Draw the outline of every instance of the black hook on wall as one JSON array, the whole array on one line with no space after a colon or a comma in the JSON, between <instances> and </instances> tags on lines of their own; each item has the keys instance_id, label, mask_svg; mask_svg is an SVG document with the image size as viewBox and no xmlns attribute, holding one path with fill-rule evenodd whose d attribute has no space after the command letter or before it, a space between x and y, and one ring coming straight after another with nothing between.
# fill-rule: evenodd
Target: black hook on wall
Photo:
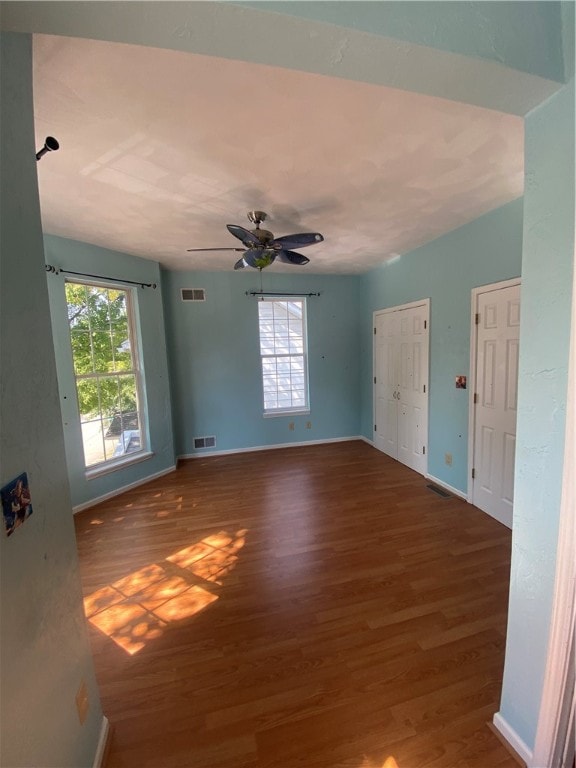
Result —
<instances>
[{"instance_id":1,"label":"black hook on wall","mask_svg":"<svg viewBox=\"0 0 576 768\"><path fill-rule=\"evenodd\" d=\"M36 153L36 157L37 161L41 159L47 152L51 151L55 151L59 149L59 143L54 137L48 136L45 141L44 146Z\"/></svg>"}]
</instances>

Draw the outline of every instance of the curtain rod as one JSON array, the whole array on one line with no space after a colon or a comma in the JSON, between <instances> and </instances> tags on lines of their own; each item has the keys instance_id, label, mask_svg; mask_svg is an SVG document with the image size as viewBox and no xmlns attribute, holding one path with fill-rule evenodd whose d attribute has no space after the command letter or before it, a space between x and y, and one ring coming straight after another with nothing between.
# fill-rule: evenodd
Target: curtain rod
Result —
<instances>
[{"instance_id":1,"label":"curtain rod","mask_svg":"<svg viewBox=\"0 0 576 768\"><path fill-rule=\"evenodd\" d=\"M97 275L61 269L47 264L45 267L47 272L57 274L66 274L92 278L103 280L108 280L126 284L137 285L143 288L147 287L156 289L157 285L156 283L146 283L124 279L113 278L107 276Z\"/></svg>"},{"instance_id":2,"label":"curtain rod","mask_svg":"<svg viewBox=\"0 0 576 768\"><path fill-rule=\"evenodd\" d=\"M265 297L263 296L274 297L278 296L295 297L302 297L321 296L320 292L311 292L307 293L291 292L287 293L283 292L271 291L246 291L244 295L251 296L258 296Z\"/></svg>"}]
</instances>

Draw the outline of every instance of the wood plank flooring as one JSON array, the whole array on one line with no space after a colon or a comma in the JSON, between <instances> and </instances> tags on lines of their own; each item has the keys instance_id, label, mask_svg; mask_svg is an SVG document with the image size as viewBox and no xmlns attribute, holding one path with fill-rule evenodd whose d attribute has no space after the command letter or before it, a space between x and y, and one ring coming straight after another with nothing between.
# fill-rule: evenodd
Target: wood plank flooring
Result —
<instances>
[{"instance_id":1,"label":"wood plank flooring","mask_svg":"<svg viewBox=\"0 0 576 768\"><path fill-rule=\"evenodd\" d=\"M486 724L498 709L504 654L511 536L505 527L458 498L443 499L430 491L424 478L362 442L356 441L189 460L175 472L77 515L75 520L86 608L104 711L115 729L106 768L517 768L517 764Z\"/></svg>"}]
</instances>

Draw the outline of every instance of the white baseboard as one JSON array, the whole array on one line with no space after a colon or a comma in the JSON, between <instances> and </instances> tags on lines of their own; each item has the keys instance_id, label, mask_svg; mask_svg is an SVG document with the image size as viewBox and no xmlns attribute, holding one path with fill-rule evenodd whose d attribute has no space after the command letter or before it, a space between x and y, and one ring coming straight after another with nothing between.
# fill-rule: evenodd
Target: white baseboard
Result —
<instances>
[{"instance_id":1,"label":"white baseboard","mask_svg":"<svg viewBox=\"0 0 576 768\"><path fill-rule=\"evenodd\" d=\"M362 435L357 438L364 442L373 447L375 447L375 445L374 441Z\"/></svg>"},{"instance_id":2,"label":"white baseboard","mask_svg":"<svg viewBox=\"0 0 576 768\"><path fill-rule=\"evenodd\" d=\"M348 437L336 438L321 440L317 440L258 446L218 451L202 451L190 454L182 454L178 456L178 460L191 459L199 459L210 456L220 456L241 453L263 451L287 448L296 447L303 447L322 444L363 440L364 438L360 436L350 436Z\"/></svg>"},{"instance_id":3,"label":"white baseboard","mask_svg":"<svg viewBox=\"0 0 576 768\"><path fill-rule=\"evenodd\" d=\"M176 468L175 464L161 471L124 486L121 487L95 498L77 505L73 507L73 513L75 514L98 504L111 498L113 498L130 490L174 471Z\"/></svg>"},{"instance_id":4,"label":"white baseboard","mask_svg":"<svg viewBox=\"0 0 576 768\"><path fill-rule=\"evenodd\" d=\"M498 711L493 717L493 724L496 729L509 745L528 766L532 765L533 753L525 743Z\"/></svg>"},{"instance_id":5,"label":"white baseboard","mask_svg":"<svg viewBox=\"0 0 576 768\"><path fill-rule=\"evenodd\" d=\"M108 742L111 735L110 723L107 718L103 716L98 744L93 763L93 768L102 768L104 759L108 745Z\"/></svg>"},{"instance_id":6,"label":"white baseboard","mask_svg":"<svg viewBox=\"0 0 576 768\"><path fill-rule=\"evenodd\" d=\"M468 497L466 493L463 492L440 480L434 476L429 474L425 474L426 479L430 480L436 485L444 489L453 495L458 497L468 502Z\"/></svg>"}]
</instances>

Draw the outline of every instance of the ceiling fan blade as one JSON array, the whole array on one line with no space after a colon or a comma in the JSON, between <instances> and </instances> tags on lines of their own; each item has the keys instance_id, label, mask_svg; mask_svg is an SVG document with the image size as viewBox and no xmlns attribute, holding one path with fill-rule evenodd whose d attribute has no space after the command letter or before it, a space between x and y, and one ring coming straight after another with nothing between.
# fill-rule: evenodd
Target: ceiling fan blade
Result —
<instances>
[{"instance_id":1,"label":"ceiling fan blade","mask_svg":"<svg viewBox=\"0 0 576 768\"><path fill-rule=\"evenodd\" d=\"M275 253L279 260L285 263L288 263L296 265L304 265L309 263L310 259L303 255L293 251L285 250L281 250Z\"/></svg>"},{"instance_id":2,"label":"ceiling fan blade","mask_svg":"<svg viewBox=\"0 0 576 768\"><path fill-rule=\"evenodd\" d=\"M263 269L272 264L276 257L277 252L269 248L264 249L260 248L259 249L253 248L248 250L243 254L243 259L248 266L258 269Z\"/></svg>"},{"instance_id":3,"label":"ceiling fan blade","mask_svg":"<svg viewBox=\"0 0 576 768\"><path fill-rule=\"evenodd\" d=\"M244 248L188 248L185 250L189 253L200 253L200 251L237 251L241 254Z\"/></svg>"},{"instance_id":4,"label":"ceiling fan blade","mask_svg":"<svg viewBox=\"0 0 576 768\"><path fill-rule=\"evenodd\" d=\"M234 266L234 270L239 270L244 268L248 265L244 259L243 257L236 262Z\"/></svg>"},{"instance_id":5,"label":"ceiling fan blade","mask_svg":"<svg viewBox=\"0 0 576 768\"><path fill-rule=\"evenodd\" d=\"M187 252L193 252L214 251L232 251L241 252L245 249L241 248L222 247L224 248L203 248L187 249Z\"/></svg>"},{"instance_id":6,"label":"ceiling fan blade","mask_svg":"<svg viewBox=\"0 0 576 768\"><path fill-rule=\"evenodd\" d=\"M300 248L322 242L324 239L322 235L318 233L301 233L297 234L289 235L276 238L273 242L274 246L279 245L283 249Z\"/></svg>"},{"instance_id":7,"label":"ceiling fan blade","mask_svg":"<svg viewBox=\"0 0 576 768\"><path fill-rule=\"evenodd\" d=\"M228 224L227 228L231 234L239 239L248 247L252 245L260 245L260 241L257 236L248 230L240 226Z\"/></svg>"}]
</instances>

